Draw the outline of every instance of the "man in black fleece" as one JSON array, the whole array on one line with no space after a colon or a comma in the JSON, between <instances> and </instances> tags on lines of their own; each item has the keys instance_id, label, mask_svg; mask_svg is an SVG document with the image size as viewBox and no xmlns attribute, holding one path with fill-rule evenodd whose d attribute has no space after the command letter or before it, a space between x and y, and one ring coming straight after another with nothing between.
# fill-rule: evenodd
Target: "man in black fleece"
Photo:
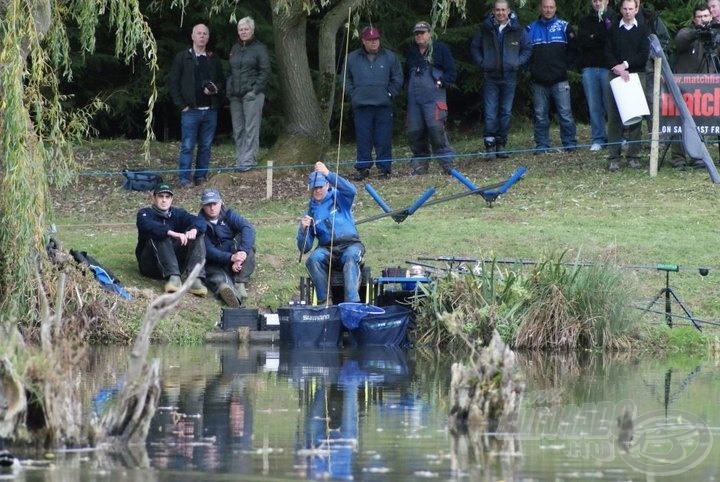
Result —
<instances>
[{"instance_id":1,"label":"man in black fleece","mask_svg":"<svg viewBox=\"0 0 720 482\"><path fill-rule=\"evenodd\" d=\"M623 134L623 124L620 117L617 105L610 86L610 81L616 77L620 77L627 82L631 73L637 73L640 78L640 82L644 85L645 67L649 53L648 31L646 25L637 21L636 16L638 9L637 0L624 0L620 7L621 18L619 22L612 26L608 32L605 54L606 64L610 70L606 91L608 117L609 171L614 172L620 169L621 151L621 141ZM631 168L640 168L639 153L640 147L641 121L626 128L626 138L629 144L626 153L626 158Z\"/></svg>"}]
</instances>

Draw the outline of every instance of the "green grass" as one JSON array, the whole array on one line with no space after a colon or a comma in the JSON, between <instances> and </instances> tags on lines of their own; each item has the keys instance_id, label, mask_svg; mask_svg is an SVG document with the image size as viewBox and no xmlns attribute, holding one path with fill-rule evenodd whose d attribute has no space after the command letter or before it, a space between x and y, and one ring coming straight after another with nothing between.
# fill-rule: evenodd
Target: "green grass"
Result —
<instances>
[{"instance_id":1,"label":"green grass","mask_svg":"<svg viewBox=\"0 0 720 482\"><path fill-rule=\"evenodd\" d=\"M459 256L485 258L539 260L565 250L567 259L600 260L620 266L638 289L629 295L634 305L643 306L665 285L665 273L653 269L657 263L680 264L681 270L670 275L671 285L698 319L720 320L716 216L718 187L711 183L705 170L677 171L663 165L657 177L650 178L646 170L624 169L617 173L608 173L604 154L591 153L584 147L575 152L535 156L525 151L513 154L510 159L488 161L476 156L458 156L457 169L478 186L503 181L521 165L529 168L523 179L489 207L480 197L473 196L422 208L399 225L389 218L358 225L367 249L367 262L375 276L387 266L409 266L404 262L422 257ZM294 241L298 218L307 204L305 181L309 168L275 170L276 191L273 199L265 200L265 172L256 172L252 177L226 173L215 175L210 181L221 188L225 201L257 225L258 267L251 288L250 305L272 311L296 296L299 278L306 275L303 263L299 263ZM109 267L126 285L143 294L133 304L137 322L151 296L160 293L162 284L139 276L133 252L136 239L135 212L149 201L147 193L128 193L122 189L120 176L103 176L82 176L72 188L53 194L59 238L65 247L85 250ZM438 190L431 200L467 189L451 176L442 176L434 162L429 176L410 177L408 161L400 160L393 167L398 176L385 181L369 181L393 209L409 206L432 185ZM139 141L98 141L79 149L80 171L118 171L125 167L142 167ZM216 300L188 298L168 323L172 325L187 321L196 328L181 331L167 330L161 339L192 342L219 319L220 307ZM151 148L152 169L175 169L177 143L156 144ZM359 184L354 215L358 221L382 211ZM451 134L456 151L461 155L482 151L480 135L463 139ZM214 149L212 167L232 166L232 146L222 144ZM513 134L507 147L519 150L531 147L531 125ZM176 192L176 204L197 211L198 189ZM351 175L354 145L346 144L340 150L340 174ZM396 140L395 156L404 159L410 156L402 137ZM662 321L662 315L636 312L651 321ZM580 126L580 142L588 142L587 126ZM696 267L710 267L709 275L701 278ZM334 170L335 158L326 161ZM426 261L442 267L442 262Z\"/></svg>"}]
</instances>

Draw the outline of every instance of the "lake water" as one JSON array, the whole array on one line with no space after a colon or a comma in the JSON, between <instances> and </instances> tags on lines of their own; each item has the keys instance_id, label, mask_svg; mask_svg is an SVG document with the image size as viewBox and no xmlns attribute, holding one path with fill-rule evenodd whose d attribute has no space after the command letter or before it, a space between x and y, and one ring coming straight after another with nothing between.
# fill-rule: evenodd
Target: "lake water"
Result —
<instances>
[{"instance_id":1,"label":"lake water","mask_svg":"<svg viewBox=\"0 0 720 482\"><path fill-rule=\"evenodd\" d=\"M720 399L718 359L696 359L678 355L664 359L623 355L517 355L527 387L514 433L502 422L494 434L452 435L448 428L450 357L428 350L403 350L381 347L335 350L287 350L271 346L206 346L189 348L155 347L153 355L162 361L163 392L147 446L120 455L97 451L57 452L41 459L24 460L22 469L0 471L0 479L51 481L80 480L256 480L260 479L405 480L561 481L566 480L718 480ZM88 403L86 412L102 411L120 382L128 350L123 348L99 348L94 355L83 392ZM618 427L618 418L627 427L631 422L633 431Z\"/></svg>"}]
</instances>

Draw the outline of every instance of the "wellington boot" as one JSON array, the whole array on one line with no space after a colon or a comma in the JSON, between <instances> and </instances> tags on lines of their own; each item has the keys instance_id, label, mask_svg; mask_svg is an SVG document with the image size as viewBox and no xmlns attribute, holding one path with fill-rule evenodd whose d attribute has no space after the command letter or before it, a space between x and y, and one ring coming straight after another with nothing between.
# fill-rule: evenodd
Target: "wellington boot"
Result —
<instances>
[{"instance_id":1,"label":"wellington boot","mask_svg":"<svg viewBox=\"0 0 720 482\"><path fill-rule=\"evenodd\" d=\"M497 144L496 147L496 157L500 159L505 159L509 158L509 154L507 153L506 148L504 144Z\"/></svg>"},{"instance_id":2,"label":"wellington boot","mask_svg":"<svg viewBox=\"0 0 720 482\"><path fill-rule=\"evenodd\" d=\"M189 288L189 292L197 296L203 297L207 295L207 289L203 283L202 279L196 278L192 283Z\"/></svg>"},{"instance_id":3,"label":"wellington boot","mask_svg":"<svg viewBox=\"0 0 720 482\"><path fill-rule=\"evenodd\" d=\"M175 275L171 275L168 279L165 285L165 293L171 293L179 291L181 289L182 283L180 276Z\"/></svg>"},{"instance_id":4,"label":"wellington boot","mask_svg":"<svg viewBox=\"0 0 720 482\"><path fill-rule=\"evenodd\" d=\"M239 282L234 284L237 295L241 300L246 298L248 297L248 293L246 289L245 283Z\"/></svg>"},{"instance_id":5,"label":"wellington boot","mask_svg":"<svg viewBox=\"0 0 720 482\"><path fill-rule=\"evenodd\" d=\"M218 293L219 297L226 303L226 305L232 308L240 308L240 303L236 294L233 288L227 283L224 283L219 286Z\"/></svg>"}]
</instances>

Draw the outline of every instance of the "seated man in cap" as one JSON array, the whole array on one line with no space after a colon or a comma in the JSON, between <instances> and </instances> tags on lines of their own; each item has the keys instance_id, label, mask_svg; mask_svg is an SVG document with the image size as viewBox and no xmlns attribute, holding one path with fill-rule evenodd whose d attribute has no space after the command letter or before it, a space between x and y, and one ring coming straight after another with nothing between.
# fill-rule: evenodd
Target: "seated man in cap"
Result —
<instances>
[{"instance_id":1,"label":"seated man in cap","mask_svg":"<svg viewBox=\"0 0 720 482\"><path fill-rule=\"evenodd\" d=\"M201 209L198 216L207 222L206 228L205 241L207 263L206 268L208 287L230 307L239 307L241 300L247 297L246 285L255 269L255 240L256 234L253 225L235 211L225 206L218 190L213 188L203 190L201 197Z\"/></svg>"},{"instance_id":2,"label":"seated man in cap","mask_svg":"<svg viewBox=\"0 0 720 482\"><path fill-rule=\"evenodd\" d=\"M314 172L309 175L309 187L311 194L308 210L301 220L296 238L297 246L301 253L306 253L311 250L316 239L318 243L317 247L307 258L306 265L317 294L318 304L325 304L328 299L329 282L328 277L330 265L342 268L344 279L344 302L359 302L360 266L366 249L360 240L351 209L357 191L352 183L332 172L321 162L316 162Z\"/></svg>"},{"instance_id":3,"label":"seated man in cap","mask_svg":"<svg viewBox=\"0 0 720 482\"><path fill-rule=\"evenodd\" d=\"M138 240L135 252L141 274L150 278L166 280L165 292L176 292L182 287L181 274L187 274L199 263L203 263L205 259L205 249L204 236L207 222L181 208L172 207L173 195L171 187L167 184L160 184L154 190L152 196L152 205L138 211L136 223L138 231ZM203 283L205 273L204 266L188 291L198 296L206 296L207 290Z\"/></svg>"}]
</instances>

